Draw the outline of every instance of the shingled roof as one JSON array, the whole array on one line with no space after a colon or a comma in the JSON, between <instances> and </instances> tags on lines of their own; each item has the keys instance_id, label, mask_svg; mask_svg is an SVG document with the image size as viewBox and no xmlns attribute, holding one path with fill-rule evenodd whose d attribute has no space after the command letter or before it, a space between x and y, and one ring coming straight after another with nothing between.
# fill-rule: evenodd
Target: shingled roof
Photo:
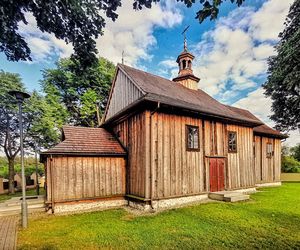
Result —
<instances>
[{"instance_id":1,"label":"shingled roof","mask_svg":"<svg viewBox=\"0 0 300 250\"><path fill-rule=\"evenodd\" d=\"M250 111L222 104L210 96L202 90L193 90L185 87L179 83L130 67L123 64L118 64L118 68L123 71L144 94L143 98L144 100L160 102L164 104L193 111L197 111L202 114L209 116L222 118L237 122L246 123L254 127L254 133L281 138L287 138L287 136L267 126L259 119L250 112Z\"/></svg>"},{"instance_id":2,"label":"shingled roof","mask_svg":"<svg viewBox=\"0 0 300 250\"><path fill-rule=\"evenodd\" d=\"M126 151L124 149L114 136L107 131L103 128L91 128L83 127L67 126L63 126L63 141L47 151L42 153L42 155L56 154L77 155L126 155Z\"/></svg>"},{"instance_id":3,"label":"shingled roof","mask_svg":"<svg viewBox=\"0 0 300 250\"><path fill-rule=\"evenodd\" d=\"M265 124L263 124L259 126L253 128L254 134L260 135L269 136L282 139L289 137L287 135L283 134L279 131L275 130L276 129L271 128ZM241 114L250 118L255 119L258 121L260 121L257 117L253 115L250 111L243 109L230 106L226 106L235 112Z\"/></svg>"},{"instance_id":4,"label":"shingled roof","mask_svg":"<svg viewBox=\"0 0 300 250\"><path fill-rule=\"evenodd\" d=\"M194 90L187 88L176 82L139 70L122 64L118 64L118 68L124 72L144 94L143 99L145 100L158 102L175 107L182 108L193 111L195 111L208 116L221 118L249 124L251 126L255 126L263 124L261 121L251 117L236 113L225 105L222 104L201 90Z\"/></svg>"},{"instance_id":5,"label":"shingled roof","mask_svg":"<svg viewBox=\"0 0 300 250\"><path fill-rule=\"evenodd\" d=\"M268 126L264 124L253 128L254 132L254 134L258 135L267 136L273 137L281 139L284 139L288 138L288 135L280 133L280 132L276 130L271 128Z\"/></svg>"}]
</instances>

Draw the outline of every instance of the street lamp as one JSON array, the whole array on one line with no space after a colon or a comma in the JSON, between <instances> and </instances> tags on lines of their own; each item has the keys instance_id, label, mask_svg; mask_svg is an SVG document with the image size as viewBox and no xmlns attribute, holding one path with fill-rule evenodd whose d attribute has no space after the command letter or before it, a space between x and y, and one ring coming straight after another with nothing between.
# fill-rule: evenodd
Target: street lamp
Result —
<instances>
[{"instance_id":1,"label":"street lamp","mask_svg":"<svg viewBox=\"0 0 300 250\"><path fill-rule=\"evenodd\" d=\"M38 173L38 156L37 158L38 150L38 146L36 140L35 142L35 156L36 172L36 194L39 195L39 188Z\"/></svg>"},{"instance_id":2,"label":"street lamp","mask_svg":"<svg viewBox=\"0 0 300 250\"><path fill-rule=\"evenodd\" d=\"M15 97L18 103L19 113L19 120L20 140L20 144L21 164L22 186L22 200L21 204L22 218L22 224L23 228L27 228L28 220L28 215L26 197L26 181L25 177L24 160L23 139L23 126L22 109L22 105L25 99L29 98L30 96L29 94L19 91L10 91L8 92L11 96Z\"/></svg>"}]
</instances>

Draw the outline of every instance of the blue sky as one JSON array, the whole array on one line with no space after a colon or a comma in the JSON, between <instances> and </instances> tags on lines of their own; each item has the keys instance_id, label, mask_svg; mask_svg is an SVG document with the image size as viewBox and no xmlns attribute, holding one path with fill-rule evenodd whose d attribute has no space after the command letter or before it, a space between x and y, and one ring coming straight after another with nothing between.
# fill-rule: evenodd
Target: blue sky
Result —
<instances>
[{"instance_id":1,"label":"blue sky","mask_svg":"<svg viewBox=\"0 0 300 250\"><path fill-rule=\"evenodd\" d=\"M273 47L278 41L278 34L283 28L283 22L292 0L285 1L277 0L248 0L239 8L227 0L221 7L218 20L214 21L207 20L200 25L195 18L196 12L201 7L198 0L193 7L188 9L181 3L177 3L173 0L162 0L160 4L155 4L151 10L147 9L136 12L132 10L132 1L123 1L123 6L118 11L120 16L115 23L107 19L107 25L104 31L104 36L97 40L97 45L100 55L105 57L116 63L121 62L121 56L123 49L125 53L125 63L143 70L169 78L176 76L178 69L175 61L177 56L183 49L183 39L181 32L186 26L190 25L187 35L189 50L196 56L193 67L195 75L201 78L199 87L221 102L248 109L269 125L273 125L269 118L271 101L264 97L261 85L266 80L267 58L275 54ZM46 68L53 68L58 58L69 56L72 52L72 46L60 41L50 34L42 33L36 28L35 21L31 15L27 15L28 25L20 24L20 32L26 39L32 51L33 62L8 62L4 54L0 54L0 69L11 72L19 73L29 91L35 89L40 90L39 82L42 78L42 70ZM291 144L300 141L299 133L295 132Z\"/></svg>"}]
</instances>

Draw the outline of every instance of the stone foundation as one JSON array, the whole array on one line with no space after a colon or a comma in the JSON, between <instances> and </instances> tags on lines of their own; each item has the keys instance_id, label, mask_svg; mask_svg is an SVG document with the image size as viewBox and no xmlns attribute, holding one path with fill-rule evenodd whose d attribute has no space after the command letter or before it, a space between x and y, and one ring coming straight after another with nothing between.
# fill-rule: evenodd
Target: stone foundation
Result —
<instances>
[{"instance_id":1,"label":"stone foundation","mask_svg":"<svg viewBox=\"0 0 300 250\"><path fill-rule=\"evenodd\" d=\"M54 208L54 212L55 214L66 213L70 213L87 211L106 210L104 209L116 208L128 205L128 201L124 199L110 199L112 200L107 200L87 201L80 201L76 202L64 203L55 204Z\"/></svg>"},{"instance_id":2,"label":"stone foundation","mask_svg":"<svg viewBox=\"0 0 300 250\"><path fill-rule=\"evenodd\" d=\"M254 187L250 188L240 189L238 189L231 192L237 192L245 194L252 194L257 192L256 188Z\"/></svg>"},{"instance_id":3,"label":"stone foundation","mask_svg":"<svg viewBox=\"0 0 300 250\"><path fill-rule=\"evenodd\" d=\"M207 194L196 195L190 196L171 198L158 200L148 201L146 202L132 199L126 200L125 198L121 198L105 200L76 201L67 203L61 203L55 204L54 211L55 214L80 212L101 210L113 208L117 208L127 206L143 211L147 212L156 211L174 208L182 206L189 204L200 202L210 201ZM237 192L245 194L251 194L256 192L256 188L252 186L252 188L241 189L229 191L232 192ZM256 187L273 187L281 185L281 182L275 182L271 183L256 184Z\"/></svg>"},{"instance_id":4,"label":"stone foundation","mask_svg":"<svg viewBox=\"0 0 300 250\"><path fill-rule=\"evenodd\" d=\"M208 201L208 194L202 194L200 195L189 196L183 197L171 198L167 199L155 200L150 204L145 203L136 201L129 201L129 206L143 211L154 211L168 209L186 205L198 202L204 201Z\"/></svg>"},{"instance_id":5,"label":"stone foundation","mask_svg":"<svg viewBox=\"0 0 300 250\"><path fill-rule=\"evenodd\" d=\"M256 187L277 187L282 185L281 181L279 182L266 183L262 183L256 184Z\"/></svg>"}]
</instances>

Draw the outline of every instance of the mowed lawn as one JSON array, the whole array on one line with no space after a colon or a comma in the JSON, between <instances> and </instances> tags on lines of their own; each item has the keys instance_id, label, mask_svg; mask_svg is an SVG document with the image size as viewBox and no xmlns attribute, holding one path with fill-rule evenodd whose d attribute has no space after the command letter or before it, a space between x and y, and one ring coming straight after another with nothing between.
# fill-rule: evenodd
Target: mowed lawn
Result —
<instances>
[{"instance_id":1,"label":"mowed lawn","mask_svg":"<svg viewBox=\"0 0 300 250\"><path fill-rule=\"evenodd\" d=\"M58 216L48 215L42 218L31 219L28 230L20 230L18 234L18 249L97 249L101 248L132 249L144 249L148 248L165 249L172 249L176 248L185 249L289 249L300 249L300 183L285 183L282 187L261 189L261 191L251 196L251 201L231 204L225 203L213 203L197 205L166 211L153 215L135 216L122 209L88 213L78 215Z\"/></svg>"},{"instance_id":2,"label":"mowed lawn","mask_svg":"<svg viewBox=\"0 0 300 250\"><path fill-rule=\"evenodd\" d=\"M10 199L14 197L21 197L23 192L19 191L14 194L1 194L0 197L0 203ZM30 189L32 190L27 190L26 193L27 196L32 196L36 195L36 189ZM40 188L40 195L44 195L45 194L45 190L42 188Z\"/></svg>"}]
</instances>

